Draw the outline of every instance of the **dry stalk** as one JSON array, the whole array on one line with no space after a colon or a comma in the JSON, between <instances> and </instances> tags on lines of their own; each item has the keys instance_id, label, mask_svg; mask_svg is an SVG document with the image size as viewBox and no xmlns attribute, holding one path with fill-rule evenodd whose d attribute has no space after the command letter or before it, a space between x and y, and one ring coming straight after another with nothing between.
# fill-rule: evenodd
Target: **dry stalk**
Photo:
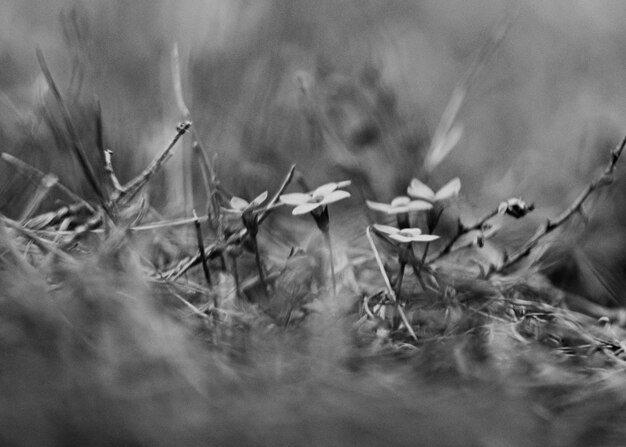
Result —
<instances>
[{"instance_id":1,"label":"dry stalk","mask_svg":"<svg viewBox=\"0 0 626 447\"><path fill-rule=\"evenodd\" d=\"M185 121L177 125L177 133L165 149L153 160L149 166L145 168L143 172L123 186L122 191L114 195L113 201L119 203L127 203L145 186L155 173L159 171L172 154L172 150L180 138L188 131L191 126L191 121Z\"/></svg>"},{"instance_id":2,"label":"dry stalk","mask_svg":"<svg viewBox=\"0 0 626 447\"><path fill-rule=\"evenodd\" d=\"M438 252L429 258L427 262L430 263L434 262L451 253L455 243L464 235L472 231L482 230L485 224L492 218L498 215L498 208L496 208L487 213L474 224L470 226L465 226L459 218L458 223L458 227L456 235Z\"/></svg>"},{"instance_id":3,"label":"dry stalk","mask_svg":"<svg viewBox=\"0 0 626 447\"><path fill-rule=\"evenodd\" d=\"M562 225L576 213L580 212L584 203L591 194L598 189L611 184L614 180L613 174L617 163L626 145L626 135L619 145L611 151L609 163L601 175L591 182L580 194L569 207L554 219L548 219L523 246L512 254L499 266L490 273L490 274L504 271L512 266L530 254L531 252L544 237Z\"/></svg>"},{"instance_id":4,"label":"dry stalk","mask_svg":"<svg viewBox=\"0 0 626 447\"><path fill-rule=\"evenodd\" d=\"M204 275L208 285L211 286L212 282L210 271L208 265L208 259L207 259L204 247L204 240L201 227L200 222L195 210L193 210L194 224L196 230L196 234L197 242L198 247ZM217 307L217 302L215 302L215 307Z\"/></svg>"}]
</instances>

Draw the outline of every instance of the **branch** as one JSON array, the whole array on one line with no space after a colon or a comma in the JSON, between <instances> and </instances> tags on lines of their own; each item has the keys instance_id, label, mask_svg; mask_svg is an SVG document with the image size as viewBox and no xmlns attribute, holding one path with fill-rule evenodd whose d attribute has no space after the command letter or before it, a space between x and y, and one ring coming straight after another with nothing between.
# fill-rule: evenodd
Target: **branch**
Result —
<instances>
[{"instance_id":1,"label":"branch","mask_svg":"<svg viewBox=\"0 0 626 447\"><path fill-rule=\"evenodd\" d=\"M611 151L610 161L602 174L588 185L569 207L554 219L548 219L546 223L538 228L534 235L520 248L507 258L505 262L491 273L501 272L507 269L529 255L541 239L562 225L576 213L581 211L583 205L589 196L598 189L611 184L614 180L613 174L617 163L626 145L626 135L619 145Z\"/></svg>"},{"instance_id":2,"label":"branch","mask_svg":"<svg viewBox=\"0 0 626 447\"><path fill-rule=\"evenodd\" d=\"M498 207L486 214L481 218L474 224L470 226L465 226L459 219L458 223L458 227L457 234L450 240L446 246L437 253L428 259L427 263L431 263L447 255L451 252L454 245L462 236L472 231L481 230L488 220L498 215Z\"/></svg>"},{"instance_id":3,"label":"branch","mask_svg":"<svg viewBox=\"0 0 626 447\"><path fill-rule=\"evenodd\" d=\"M159 171L171 155L172 150L179 139L188 131L191 126L191 121L185 121L177 125L177 133L169 144L152 162L144 171L132 180L128 182L114 199L116 202L124 201L128 202L139 192L152 177L155 173Z\"/></svg>"}]
</instances>

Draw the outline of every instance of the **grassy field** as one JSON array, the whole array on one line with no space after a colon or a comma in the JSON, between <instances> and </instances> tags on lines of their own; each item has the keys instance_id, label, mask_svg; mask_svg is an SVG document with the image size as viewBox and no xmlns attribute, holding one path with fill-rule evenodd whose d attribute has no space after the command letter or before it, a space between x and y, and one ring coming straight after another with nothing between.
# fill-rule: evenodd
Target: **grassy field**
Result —
<instances>
[{"instance_id":1,"label":"grassy field","mask_svg":"<svg viewBox=\"0 0 626 447\"><path fill-rule=\"evenodd\" d=\"M621 446L626 444L625 246L623 178L624 119L623 6L609 2L478 2L348 1L151 1L124 2L15 0L0 5L0 142L0 444L8 446L336 445L513 446Z\"/></svg>"}]
</instances>

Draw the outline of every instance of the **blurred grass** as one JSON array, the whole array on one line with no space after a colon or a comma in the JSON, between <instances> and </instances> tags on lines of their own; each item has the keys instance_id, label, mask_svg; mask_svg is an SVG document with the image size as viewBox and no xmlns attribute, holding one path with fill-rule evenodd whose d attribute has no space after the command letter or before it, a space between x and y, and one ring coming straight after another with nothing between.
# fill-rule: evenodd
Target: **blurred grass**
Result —
<instances>
[{"instance_id":1,"label":"blurred grass","mask_svg":"<svg viewBox=\"0 0 626 447\"><path fill-rule=\"evenodd\" d=\"M443 277L443 297L421 296L409 311L423 341L418 350L364 321L350 306L362 297L346 295L347 316L336 318L318 310L328 303L316 284L324 274L324 253L307 223L288 223L280 216L260 234L263 251L274 265L286 265L271 302L240 303L234 298L232 277L220 275L216 292L224 302L224 321L191 315L180 299L201 307L210 294L191 273L186 284L153 283L141 269L137 254L170 265L192 251L182 231L168 229L153 235L103 238L98 254L84 253L68 259L37 253L12 234L2 236L0 312L3 328L0 347L6 366L0 374L1 410L0 441L7 445L175 445L343 445L619 445L623 439L623 360L618 357L621 328L598 328L592 319L556 310L563 292L532 280L495 285ZM374 294L380 282L360 238L367 219L357 199L391 199L420 171L426 149L454 89L510 3L496 0L436 2L391 1L169 1L23 0L0 3L0 139L4 150L59 178L81 196L94 200L79 168L71 156L60 115L36 63L35 48L40 46L63 93L82 143L98 167L95 97L102 106L105 145L114 151L113 164L122 182L132 179L171 139L180 116L172 81L171 51L178 44L183 95L202 143L217 156L219 178L230 191L250 199L265 189L274 190L293 161L312 185L352 177L357 198L348 211L335 213L332 228L340 257L346 285L357 279L360 289ZM536 216L502 231L497 241L507 247L519 245L538 223L564 209L591 179L623 132L625 5L607 1L536 1L525 2L505 40L469 90L457 118L465 130L458 145L432 176L433 187L458 174L463 183L462 216L476 215L513 195L536 203ZM624 303L624 199L619 182L595 200L590 225L571 224L544 268L559 289L607 304ZM150 202L167 217L205 209L206 200L188 136L151 187ZM0 166L0 212L18 217L36 187L9 165ZM51 195L45 209L57 209L62 196ZM250 259L241 260L242 272L252 270ZM38 267L34 273L17 253ZM293 246L301 251L284 261ZM443 225L453 227L455 214Z\"/></svg>"}]
</instances>

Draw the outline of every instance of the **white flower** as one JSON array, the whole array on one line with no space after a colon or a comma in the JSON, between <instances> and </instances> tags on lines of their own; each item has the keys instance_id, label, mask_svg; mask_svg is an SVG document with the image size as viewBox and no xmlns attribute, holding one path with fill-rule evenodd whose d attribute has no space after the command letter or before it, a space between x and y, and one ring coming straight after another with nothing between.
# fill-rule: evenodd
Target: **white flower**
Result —
<instances>
[{"instance_id":1,"label":"white flower","mask_svg":"<svg viewBox=\"0 0 626 447\"><path fill-rule=\"evenodd\" d=\"M407 189L407 193L413 198L433 203L439 202L450 198L457 195L461 188L461 183L458 177L450 181L435 193L430 187L420 181L416 178L413 178L410 185Z\"/></svg>"},{"instance_id":2,"label":"white flower","mask_svg":"<svg viewBox=\"0 0 626 447\"><path fill-rule=\"evenodd\" d=\"M316 209L349 197L352 195L349 192L338 189L350 185L351 181L343 181L337 183L333 182L322 185L311 192L307 193L293 193L285 194L280 196L280 201L287 205L295 206L292 212L293 215L299 215L314 211Z\"/></svg>"},{"instance_id":3,"label":"white flower","mask_svg":"<svg viewBox=\"0 0 626 447\"><path fill-rule=\"evenodd\" d=\"M424 242L431 242L439 238L440 236L423 234L419 228L409 228L399 229L391 226L376 224L372 225L376 231L388 237L393 240L401 243Z\"/></svg>"},{"instance_id":4,"label":"white flower","mask_svg":"<svg viewBox=\"0 0 626 447\"><path fill-rule=\"evenodd\" d=\"M265 191L250 202L246 201L246 200L236 196L233 196L230 201L230 208L225 208L224 211L231 213L242 214L248 211L251 211L258 207L266 200L269 192Z\"/></svg>"},{"instance_id":5,"label":"white flower","mask_svg":"<svg viewBox=\"0 0 626 447\"><path fill-rule=\"evenodd\" d=\"M386 213L387 214L396 214L407 213L411 211L421 211L431 209L433 205L427 201L421 200L412 200L406 196L400 196L393 199L389 204L370 201L366 201L367 205L370 209Z\"/></svg>"}]
</instances>

